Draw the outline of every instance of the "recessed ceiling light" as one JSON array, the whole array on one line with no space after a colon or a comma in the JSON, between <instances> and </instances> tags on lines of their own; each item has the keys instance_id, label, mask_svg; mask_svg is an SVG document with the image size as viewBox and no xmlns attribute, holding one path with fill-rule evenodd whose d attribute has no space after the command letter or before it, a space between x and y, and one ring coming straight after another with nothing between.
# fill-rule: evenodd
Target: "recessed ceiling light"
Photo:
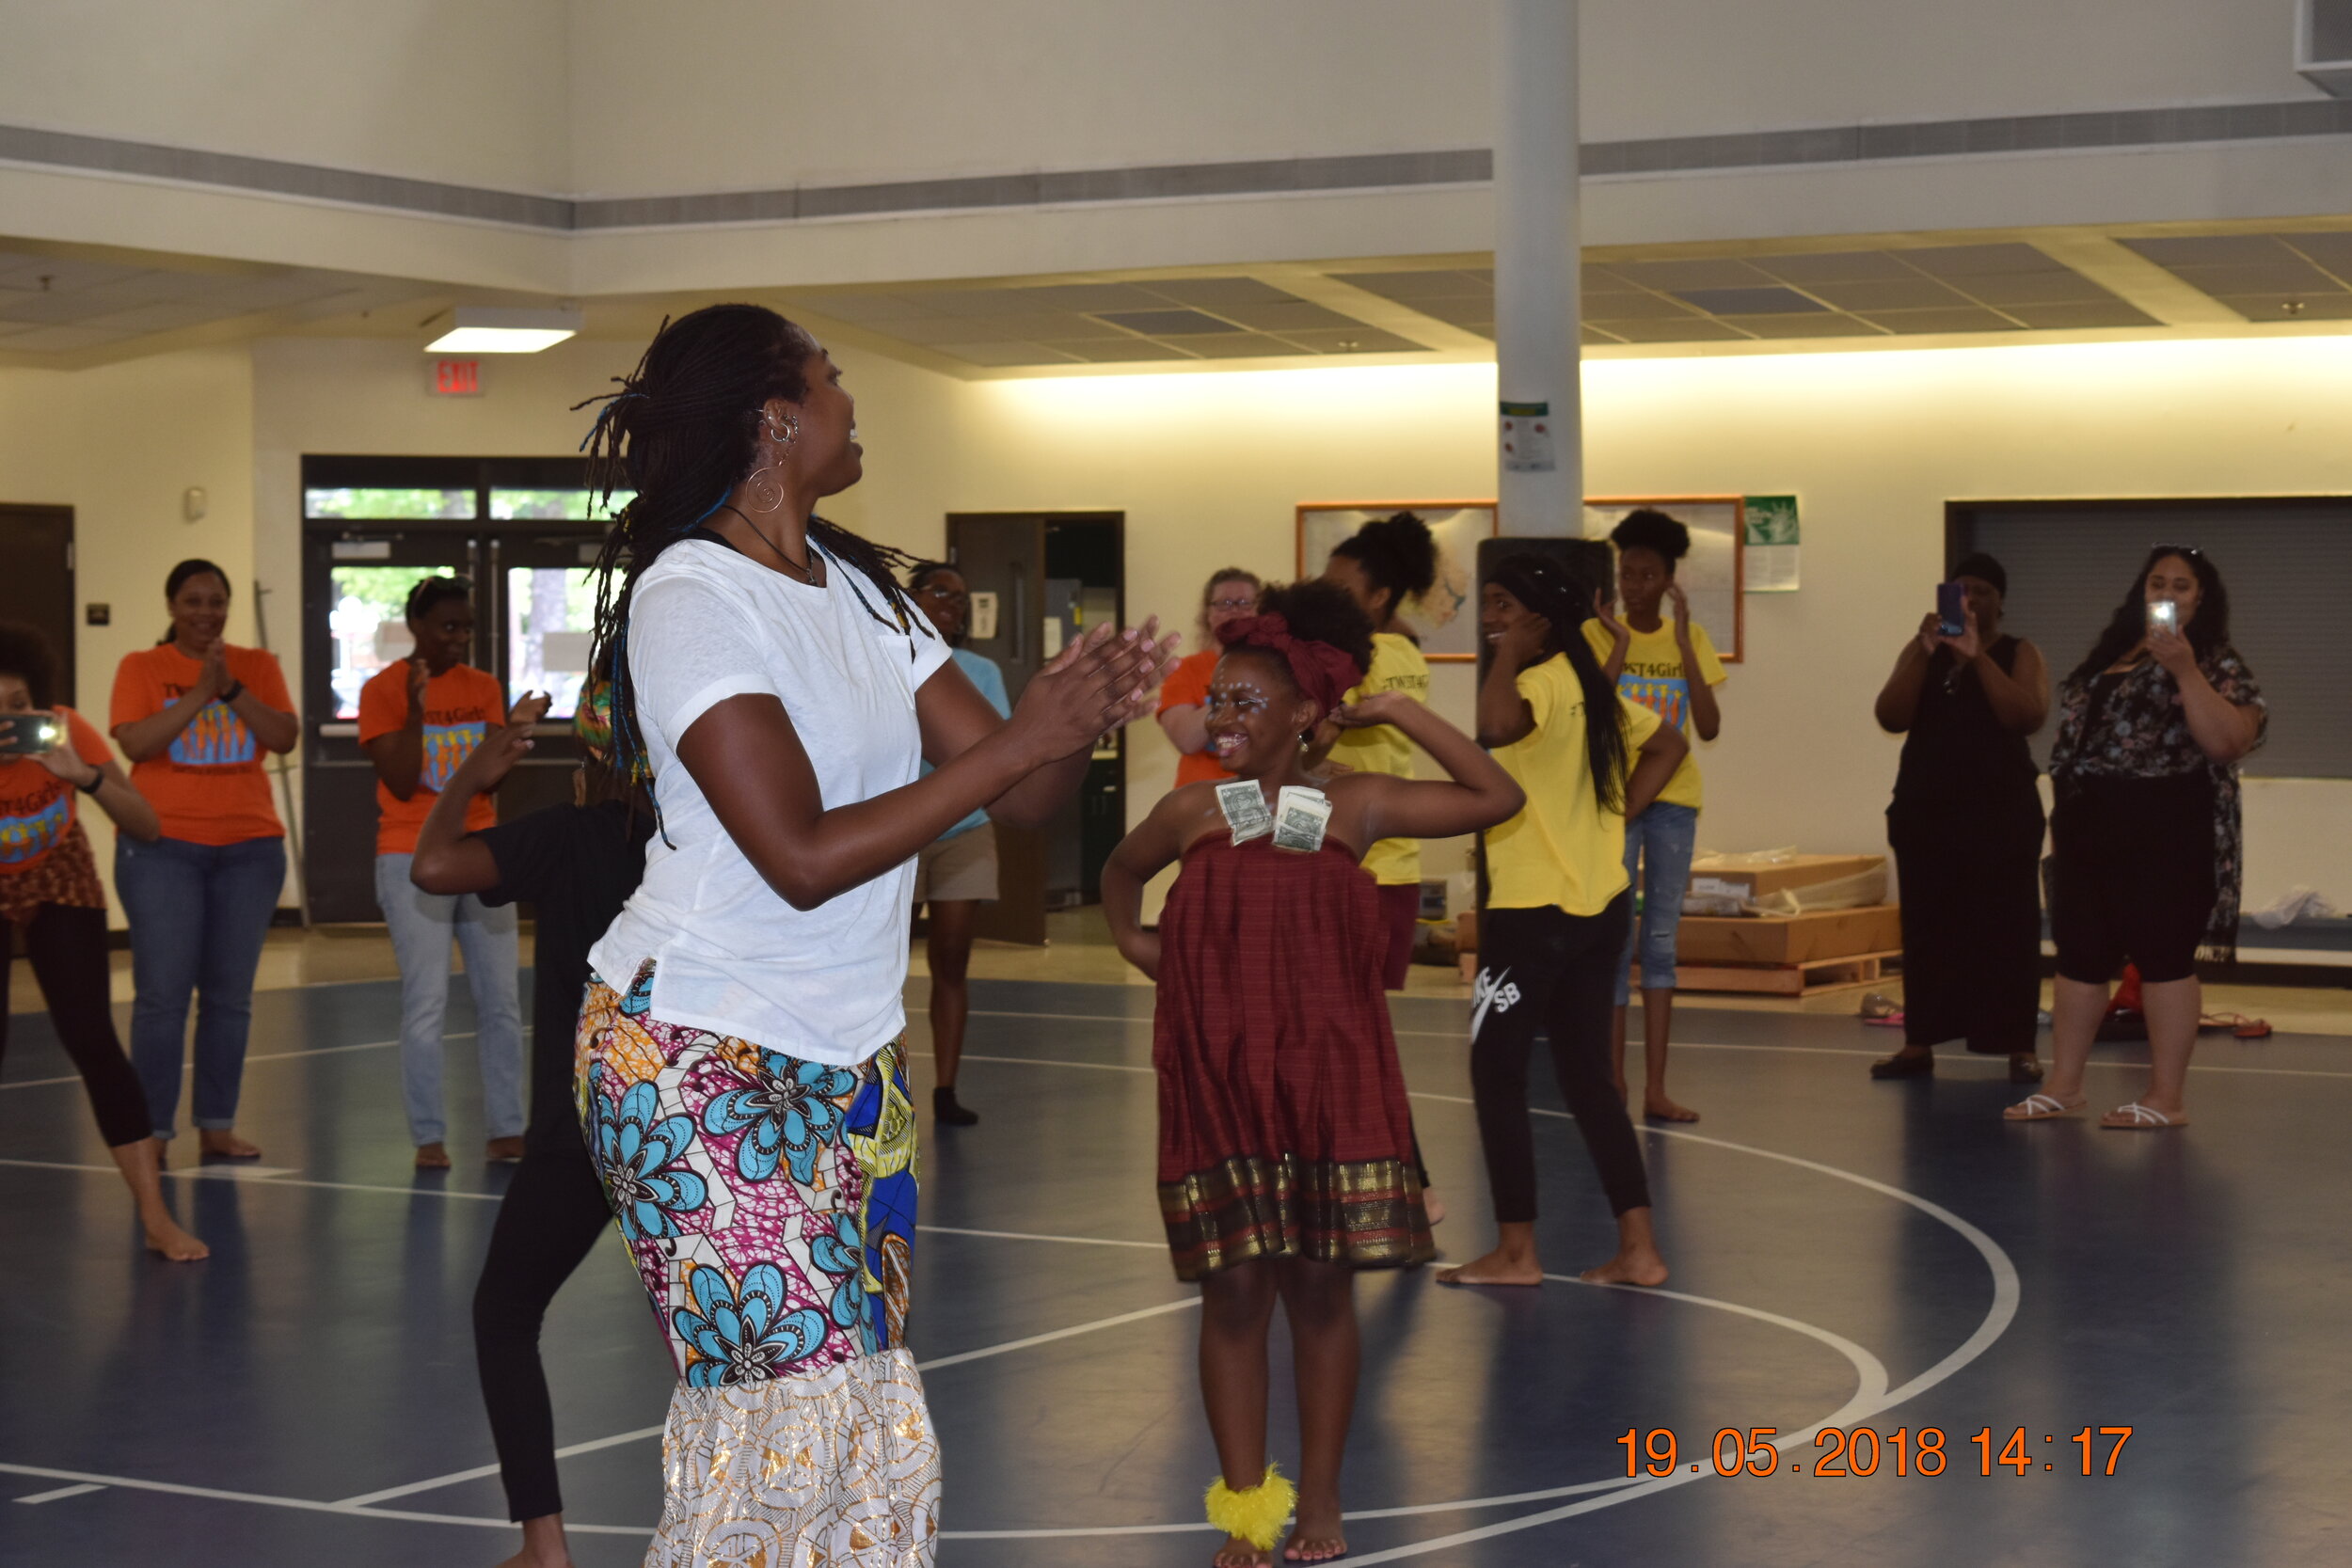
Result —
<instances>
[{"instance_id":1,"label":"recessed ceiling light","mask_svg":"<svg viewBox=\"0 0 2352 1568\"><path fill-rule=\"evenodd\" d=\"M575 336L584 324L579 308L524 309L460 306L453 310L452 327L425 346L428 353L536 353Z\"/></svg>"}]
</instances>

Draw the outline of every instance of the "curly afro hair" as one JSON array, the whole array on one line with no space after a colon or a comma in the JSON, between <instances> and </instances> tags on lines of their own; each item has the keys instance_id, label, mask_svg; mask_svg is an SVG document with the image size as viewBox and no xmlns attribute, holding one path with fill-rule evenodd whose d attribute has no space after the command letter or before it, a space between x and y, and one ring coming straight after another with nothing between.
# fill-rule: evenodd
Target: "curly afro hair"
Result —
<instances>
[{"instance_id":1,"label":"curly afro hair","mask_svg":"<svg viewBox=\"0 0 2352 1568\"><path fill-rule=\"evenodd\" d=\"M1332 554L1355 560L1374 585L1389 592L1391 613L1408 600L1425 594L1437 580L1438 558L1434 538L1426 523L1411 511L1405 511L1363 525L1357 532L1332 548Z\"/></svg>"},{"instance_id":2,"label":"curly afro hair","mask_svg":"<svg viewBox=\"0 0 2352 1568\"><path fill-rule=\"evenodd\" d=\"M1281 614L1293 638L1324 642L1339 649L1364 670L1369 670L1373 656L1372 625L1361 610L1344 590L1315 578L1268 587L1261 594L1258 614Z\"/></svg>"},{"instance_id":3,"label":"curly afro hair","mask_svg":"<svg viewBox=\"0 0 2352 1568\"><path fill-rule=\"evenodd\" d=\"M1649 508L1641 508L1626 515L1611 532L1610 538L1620 551L1631 548L1645 548L1657 553L1665 563L1669 577L1673 574L1676 564L1690 552L1691 538L1688 527L1664 513Z\"/></svg>"},{"instance_id":4,"label":"curly afro hair","mask_svg":"<svg viewBox=\"0 0 2352 1568\"><path fill-rule=\"evenodd\" d=\"M54 707L56 664L56 653L43 634L30 626L19 622L0 621L0 675L14 675L25 682L33 708L44 710Z\"/></svg>"}]
</instances>

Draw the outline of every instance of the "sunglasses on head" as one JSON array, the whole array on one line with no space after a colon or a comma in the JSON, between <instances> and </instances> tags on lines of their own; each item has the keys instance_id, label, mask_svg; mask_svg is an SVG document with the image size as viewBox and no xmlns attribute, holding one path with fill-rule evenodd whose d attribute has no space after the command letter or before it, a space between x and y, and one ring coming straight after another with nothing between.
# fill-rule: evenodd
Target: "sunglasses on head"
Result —
<instances>
[{"instance_id":1,"label":"sunglasses on head","mask_svg":"<svg viewBox=\"0 0 2352 1568\"><path fill-rule=\"evenodd\" d=\"M2203 553L2198 546L2186 545L2160 544L2152 546L2153 554L2158 558L2167 555L2177 555L2192 561L2203 561Z\"/></svg>"}]
</instances>

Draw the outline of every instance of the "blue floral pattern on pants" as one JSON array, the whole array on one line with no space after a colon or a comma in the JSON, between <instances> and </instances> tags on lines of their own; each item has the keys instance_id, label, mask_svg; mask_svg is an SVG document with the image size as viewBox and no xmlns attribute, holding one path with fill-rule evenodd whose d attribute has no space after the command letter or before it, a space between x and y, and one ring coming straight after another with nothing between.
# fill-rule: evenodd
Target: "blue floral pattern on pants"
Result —
<instances>
[{"instance_id":1,"label":"blue floral pattern on pants","mask_svg":"<svg viewBox=\"0 0 2352 1568\"><path fill-rule=\"evenodd\" d=\"M776 1174L780 1153L788 1163L794 1180L804 1183L814 1180L818 1147L837 1141L844 1121L841 1110L834 1102L857 1088L857 1075L848 1069L797 1060L778 1052L761 1051L756 1076L741 1087L727 1089L707 1102L701 1117L704 1131L715 1135L746 1133L736 1148L736 1168L746 1180L766 1180Z\"/></svg>"},{"instance_id":2,"label":"blue floral pattern on pants","mask_svg":"<svg viewBox=\"0 0 2352 1568\"><path fill-rule=\"evenodd\" d=\"M715 1387L778 1377L822 1347L826 1337L825 1318L812 1307L790 1308L784 1274L775 1264L763 1262L747 1269L739 1282L730 1279L720 1266L693 1268L690 1287L694 1307L677 1308L672 1318L677 1338L690 1348L686 1380L691 1386Z\"/></svg>"},{"instance_id":3,"label":"blue floral pattern on pants","mask_svg":"<svg viewBox=\"0 0 2352 1568\"><path fill-rule=\"evenodd\" d=\"M686 1116L660 1117L659 1098L652 1084L637 1084L614 1101L596 1094L594 1146L610 1201L625 1235L633 1240L675 1236L678 1232L674 1216L702 1208L708 1196L705 1181L691 1170L676 1167L693 1137L693 1121Z\"/></svg>"}]
</instances>

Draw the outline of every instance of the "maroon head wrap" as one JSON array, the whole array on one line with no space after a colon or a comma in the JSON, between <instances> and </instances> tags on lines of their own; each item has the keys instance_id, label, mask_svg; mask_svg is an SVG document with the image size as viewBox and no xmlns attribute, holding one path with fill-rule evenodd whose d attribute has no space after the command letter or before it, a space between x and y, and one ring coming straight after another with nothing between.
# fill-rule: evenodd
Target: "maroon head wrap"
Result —
<instances>
[{"instance_id":1,"label":"maroon head wrap","mask_svg":"<svg viewBox=\"0 0 2352 1568\"><path fill-rule=\"evenodd\" d=\"M1340 706L1346 692L1362 682L1364 672L1353 657L1333 644L1291 636L1285 617L1276 612L1231 621L1217 629L1220 641L1229 649L1239 646L1260 648L1279 655L1286 660L1295 684L1317 707L1319 720Z\"/></svg>"}]
</instances>

